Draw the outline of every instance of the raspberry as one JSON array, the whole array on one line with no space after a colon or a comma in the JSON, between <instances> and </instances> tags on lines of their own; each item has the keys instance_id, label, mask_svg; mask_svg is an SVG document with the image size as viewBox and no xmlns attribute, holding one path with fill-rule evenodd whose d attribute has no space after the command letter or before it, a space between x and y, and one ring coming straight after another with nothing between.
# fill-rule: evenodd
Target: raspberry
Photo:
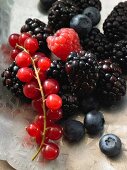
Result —
<instances>
[{"instance_id":1,"label":"raspberry","mask_svg":"<svg viewBox=\"0 0 127 170\"><path fill-rule=\"evenodd\" d=\"M70 52L74 51L72 52L79 52L81 49L80 41L78 35L74 30L75 29L67 28L63 28L59 30L53 35L55 36L49 36L47 39L48 46L49 48L57 57L61 58L61 60L65 61L67 57L70 53Z\"/></svg>"}]
</instances>

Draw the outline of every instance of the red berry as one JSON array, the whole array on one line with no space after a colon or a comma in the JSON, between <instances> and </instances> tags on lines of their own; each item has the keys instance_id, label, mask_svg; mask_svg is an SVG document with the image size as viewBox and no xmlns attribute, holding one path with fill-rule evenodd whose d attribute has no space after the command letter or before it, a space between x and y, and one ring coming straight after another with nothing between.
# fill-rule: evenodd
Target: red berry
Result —
<instances>
[{"instance_id":1,"label":"red berry","mask_svg":"<svg viewBox=\"0 0 127 170\"><path fill-rule=\"evenodd\" d=\"M40 146L42 142L42 135L40 135L36 137L36 143ZM50 140L47 138L46 138L45 139L44 143L46 143Z\"/></svg>"},{"instance_id":2,"label":"red berry","mask_svg":"<svg viewBox=\"0 0 127 170\"><path fill-rule=\"evenodd\" d=\"M32 106L38 113L39 114L43 114L42 101L41 97L40 99L32 100Z\"/></svg>"},{"instance_id":3,"label":"red berry","mask_svg":"<svg viewBox=\"0 0 127 170\"><path fill-rule=\"evenodd\" d=\"M42 132L44 128L44 115L39 115L41 116L38 116L35 122L35 124L37 124L41 130ZM54 125L52 121L48 119L46 119L46 127L53 126Z\"/></svg>"},{"instance_id":4,"label":"red berry","mask_svg":"<svg viewBox=\"0 0 127 170\"><path fill-rule=\"evenodd\" d=\"M37 64L39 69L43 71L45 71L50 68L51 64L51 60L49 58L45 57L39 59Z\"/></svg>"},{"instance_id":5,"label":"red berry","mask_svg":"<svg viewBox=\"0 0 127 170\"><path fill-rule=\"evenodd\" d=\"M31 38L27 38L24 43L24 45L25 49L29 51L30 53L34 53L38 50L39 46L37 39L35 38L29 37Z\"/></svg>"},{"instance_id":6,"label":"red berry","mask_svg":"<svg viewBox=\"0 0 127 170\"><path fill-rule=\"evenodd\" d=\"M36 67L37 65L37 63L40 58L46 57L46 55L44 53L38 52L36 53L32 56L35 62Z\"/></svg>"},{"instance_id":7,"label":"red berry","mask_svg":"<svg viewBox=\"0 0 127 170\"><path fill-rule=\"evenodd\" d=\"M24 68L20 68L17 73L17 75L16 75L19 80L23 82L30 82L32 79L34 75L32 69L31 69L27 67L22 67Z\"/></svg>"},{"instance_id":8,"label":"red berry","mask_svg":"<svg viewBox=\"0 0 127 170\"><path fill-rule=\"evenodd\" d=\"M10 54L11 57L14 61L15 59L15 57L22 51L18 49L13 49Z\"/></svg>"},{"instance_id":9,"label":"red berry","mask_svg":"<svg viewBox=\"0 0 127 170\"><path fill-rule=\"evenodd\" d=\"M80 40L77 33L76 33L74 29L70 28L63 28L59 30L53 35L55 36L49 36L47 39L48 46L49 48L57 57L61 58L61 60L66 61L67 58L71 51L72 52L79 52L81 50L80 41Z\"/></svg>"},{"instance_id":10,"label":"red berry","mask_svg":"<svg viewBox=\"0 0 127 170\"><path fill-rule=\"evenodd\" d=\"M40 135L41 133L41 132L39 128L36 124L31 124L27 126L26 129L26 130L31 137L36 137Z\"/></svg>"},{"instance_id":11,"label":"red berry","mask_svg":"<svg viewBox=\"0 0 127 170\"><path fill-rule=\"evenodd\" d=\"M51 110L56 110L60 109L62 105L62 101L61 97L55 94L51 94L47 97L46 102L46 106Z\"/></svg>"},{"instance_id":12,"label":"red berry","mask_svg":"<svg viewBox=\"0 0 127 170\"><path fill-rule=\"evenodd\" d=\"M48 110L47 113L47 118L52 120L53 121L57 121L61 119L62 117L62 113L63 115L62 110L63 109L58 109L60 110Z\"/></svg>"},{"instance_id":13,"label":"red berry","mask_svg":"<svg viewBox=\"0 0 127 170\"><path fill-rule=\"evenodd\" d=\"M59 154L59 149L57 145L53 143L49 142L51 143L46 143L46 144L42 149L42 154L43 158L45 158L47 160L53 160L57 158Z\"/></svg>"},{"instance_id":14,"label":"red berry","mask_svg":"<svg viewBox=\"0 0 127 170\"><path fill-rule=\"evenodd\" d=\"M43 89L46 96L50 94L57 94L58 93L60 88L58 82L54 79L48 79L44 81L43 85Z\"/></svg>"},{"instance_id":15,"label":"red berry","mask_svg":"<svg viewBox=\"0 0 127 170\"><path fill-rule=\"evenodd\" d=\"M41 81L42 82L46 80L47 76L46 72L42 71L39 71L39 77Z\"/></svg>"},{"instance_id":16,"label":"red berry","mask_svg":"<svg viewBox=\"0 0 127 170\"><path fill-rule=\"evenodd\" d=\"M19 44L20 46L24 46L24 43L27 38L31 37L32 36L28 33L22 33L19 37Z\"/></svg>"},{"instance_id":17,"label":"red berry","mask_svg":"<svg viewBox=\"0 0 127 170\"><path fill-rule=\"evenodd\" d=\"M10 35L8 40L10 45L13 47L17 46L15 45L19 43L18 42L19 34L13 33L15 34L12 34Z\"/></svg>"},{"instance_id":18,"label":"red berry","mask_svg":"<svg viewBox=\"0 0 127 170\"><path fill-rule=\"evenodd\" d=\"M20 67L28 67L31 63L31 58L30 54L26 53L28 52L23 51L19 53L18 54L15 59L16 64Z\"/></svg>"},{"instance_id":19,"label":"red berry","mask_svg":"<svg viewBox=\"0 0 127 170\"><path fill-rule=\"evenodd\" d=\"M25 84L23 88L23 92L26 97L31 99L35 99L39 97L40 95L40 91L38 89L38 83L33 81L30 82Z\"/></svg>"},{"instance_id":20,"label":"red berry","mask_svg":"<svg viewBox=\"0 0 127 170\"><path fill-rule=\"evenodd\" d=\"M49 127L46 133L46 137L52 140L57 140L61 138L63 133L62 128L58 125L54 125L50 127Z\"/></svg>"}]
</instances>

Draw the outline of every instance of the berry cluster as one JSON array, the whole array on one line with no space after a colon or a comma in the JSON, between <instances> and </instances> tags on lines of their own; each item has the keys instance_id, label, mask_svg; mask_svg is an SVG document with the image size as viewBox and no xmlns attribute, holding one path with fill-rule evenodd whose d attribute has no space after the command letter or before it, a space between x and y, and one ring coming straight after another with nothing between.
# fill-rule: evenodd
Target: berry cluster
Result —
<instances>
[{"instance_id":1,"label":"berry cluster","mask_svg":"<svg viewBox=\"0 0 127 170\"><path fill-rule=\"evenodd\" d=\"M59 150L58 146L54 143L53 144L52 140L57 140L61 138L62 136L62 130L61 126L57 125L56 122L57 121L62 118L62 112L61 108L62 104L62 100L60 96L58 95L57 95L60 89L58 81L54 79L47 79L46 75L46 71L50 68L51 64L51 60L47 57L46 58L45 54L36 52L38 50L39 46L38 42L36 38L31 37L31 35L27 33L26 33L19 34L13 34L9 36L9 43L13 48L11 54L13 60L15 60L14 62L18 68L16 73L15 76L18 80L18 81L23 83L23 94L28 98L32 100L33 107L35 108L40 116L38 116L34 122L29 125L26 129L28 133L30 136L35 138L37 143L40 147L39 146L39 150L33 159L35 159L39 152L41 151L44 158L48 160L52 160L56 158L59 154ZM8 71L4 72L4 76L7 77Z\"/></svg>"},{"instance_id":2,"label":"berry cluster","mask_svg":"<svg viewBox=\"0 0 127 170\"><path fill-rule=\"evenodd\" d=\"M54 160L59 154L59 147L53 142L62 138L62 133L69 142L76 142L81 140L85 136L85 129L89 135L94 135L100 133L104 128L105 119L103 115L99 110L103 105L110 106L121 100L126 93L126 82L122 75L127 73L126 67L127 65L127 41L124 40L126 32L127 22L127 16L126 12L127 6L127 2L119 3L108 17L104 23L104 34L101 33L99 29L93 27L97 25L101 18L100 14L101 4L99 0L77 0L72 1L70 0L64 0L52 1L41 0L42 5L46 3L46 9L49 9L48 20L48 25L37 19L32 19L30 18L25 21L25 25L21 29L21 34L12 34L9 38L9 42L12 48L11 55L12 60L14 60L12 65L2 73L3 81L4 85L18 96L23 96L31 100L33 109L39 114L35 119L26 129L29 135L34 138L39 147L38 151L33 158L33 161L40 152L46 160ZM114 156L119 154L121 149L121 142L119 138L111 133L102 137L99 144L101 151L109 156ZM78 110L85 114L84 123L74 120L68 118L78 113ZM50 50L58 59L51 61L46 55ZM59 125L63 125L63 128Z\"/></svg>"}]
</instances>

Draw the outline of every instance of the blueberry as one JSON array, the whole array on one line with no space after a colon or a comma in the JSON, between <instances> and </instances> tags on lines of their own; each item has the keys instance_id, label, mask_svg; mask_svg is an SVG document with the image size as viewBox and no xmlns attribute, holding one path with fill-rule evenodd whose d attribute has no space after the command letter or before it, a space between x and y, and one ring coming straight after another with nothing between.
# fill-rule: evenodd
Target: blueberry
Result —
<instances>
[{"instance_id":1,"label":"blueberry","mask_svg":"<svg viewBox=\"0 0 127 170\"><path fill-rule=\"evenodd\" d=\"M99 146L102 152L106 155L110 157L112 157L116 156L120 154L122 145L121 141L119 137L113 134L107 134L105 135L100 139Z\"/></svg>"},{"instance_id":2,"label":"blueberry","mask_svg":"<svg viewBox=\"0 0 127 170\"><path fill-rule=\"evenodd\" d=\"M64 123L63 130L65 139L66 139L70 142L77 142L79 141L84 137L85 133L85 129L83 123L80 122L80 121L69 119L70 120L66 120Z\"/></svg>"},{"instance_id":3,"label":"blueberry","mask_svg":"<svg viewBox=\"0 0 127 170\"><path fill-rule=\"evenodd\" d=\"M100 106L99 101L93 96L88 97L86 99L86 96L83 100L82 98L81 105L81 110L83 113L84 114L85 114L93 110L99 110Z\"/></svg>"},{"instance_id":4,"label":"blueberry","mask_svg":"<svg viewBox=\"0 0 127 170\"><path fill-rule=\"evenodd\" d=\"M91 19L92 23L93 26L97 25L100 21L101 17L100 12L97 8L93 7L90 7L86 8L83 12L83 14L87 16Z\"/></svg>"},{"instance_id":5,"label":"blueberry","mask_svg":"<svg viewBox=\"0 0 127 170\"><path fill-rule=\"evenodd\" d=\"M55 1L56 3L56 0L40 0L41 6L43 9L47 11L48 9L49 11L49 9L52 5Z\"/></svg>"},{"instance_id":6,"label":"blueberry","mask_svg":"<svg viewBox=\"0 0 127 170\"><path fill-rule=\"evenodd\" d=\"M105 123L104 117L102 113L95 110L94 110L90 111L90 112L86 114L84 121L84 125L87 130L87 134L88 133L92 135L94 135L102 131L104 127L104 123Z\"/></svg>"},{"instance_id":7,"label":"blueberry","mask_svg":"<svg viewBox=\"0 0 127 170\"><path fill-rule=\"evenodd\" d=\"M70 27L74 29L79 35L80 37L84 36L82 37L86 37L91 30L92 28L92 22L86 15L78 14L80 15L76 15L71 19L70 23Z\"/></svg>"}]
</instances>

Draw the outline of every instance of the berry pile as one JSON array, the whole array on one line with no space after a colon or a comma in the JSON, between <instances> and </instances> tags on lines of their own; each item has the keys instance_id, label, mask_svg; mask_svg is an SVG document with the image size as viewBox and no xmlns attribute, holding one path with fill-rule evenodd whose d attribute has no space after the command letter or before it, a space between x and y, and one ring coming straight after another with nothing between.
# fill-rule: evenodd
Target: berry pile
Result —
<instances>
[{"instance_id":1,"label":"berry pile","mask_svg":"<svg viewBox=\"0 0 127 170\"><path fill-rule=\"evenodd\" d=\"M102 34L98 28L92 28L100 22L101 16L100 17L101 3L99 0L65 0L51 1L41 0L42 6L46 4L45 9L49 9L47 25L40 20L28 18L25 22L25 26L22 26L20 34L15 33L9 36L8 42L12 48L10 55L13 61L12 65L5 69L1 76L3 80L3 85L10 89L17 97L30 100L33 108L37 113L36 119L26 127L26 130L30 136L34 139L39 148L33 159L34 160L40 152L43 157L47 160L53 160L57 158L59 154L59 148L55 141L59 140L64 134L64 138L70 142L78 142L85 136L85 132L91 135L95 135L101 133L104 128L105 120L103 114L98 110L103 106L109 107L121 100L126 93L126 82L122 75L127 73L127 42L126 38L127 18L126 10L127 6L127 2L119 3L113 10L104 23L104 34ZM111 134L107 134L100 139L100 148L103 153L109 156L115 156L119 154L121 150L121 140L115 135ZM80 110L84 115L84 123L69 118L77 115ZM57 58L51 61L47 55L50 51Z\"/></svg>"},{"instance_id":2,"label":"berry pile","mask_svg":"<svg viewBox=\"0 0 127 170\"><path fill-rule=\"evenodd\" d=\"M33 107L35 108L39 115L34 122L29 125L26 129L28 133L31 137L34 137L37 143L40 147L38 152L33 159L35 159L39 152L41 151L44 158L50 160L56 159L59 154L59 147L52 141L60 139L62 136L62 130L61 126L56 124L57 121L62 118L62 98L58 95L60 88L58 81L54 79L47 78L47 71L51 65L51 61L45 54L38 52L39 44L36 38L33 38L30 34L26 33L20 34L13 34L9 36L9 43L13 48L11 53L13 53L12 57L14 61L12 65L7 69L3 72L2 77L4 77L4 84L9 88L19 95L23 95L27 98L32 100ZM17 51L14 54L13 51Z\"/></svg>"}]
</instances>

